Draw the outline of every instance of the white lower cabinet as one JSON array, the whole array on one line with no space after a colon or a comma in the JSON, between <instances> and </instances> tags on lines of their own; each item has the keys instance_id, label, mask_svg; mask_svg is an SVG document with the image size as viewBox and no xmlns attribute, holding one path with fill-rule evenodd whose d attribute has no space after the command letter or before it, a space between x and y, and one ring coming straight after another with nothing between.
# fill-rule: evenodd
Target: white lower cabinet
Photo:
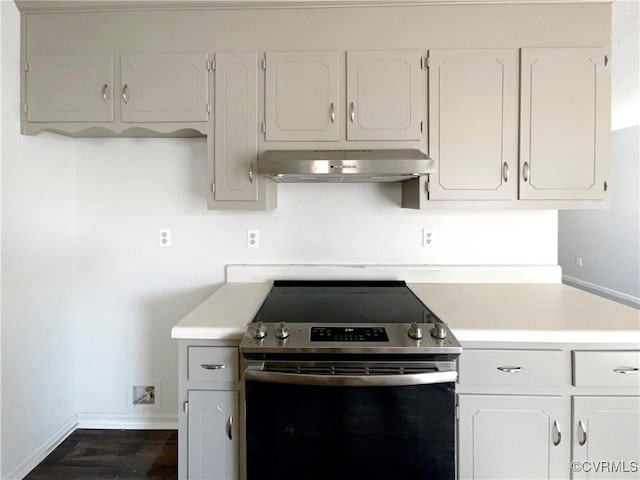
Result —
<instances>
[{"instance_id":1,"label":"white lower cabinet","mask_svg":"<svg viewBox=\"0 0 640 480\"><path fill-rule=\"evenodd\" d=\"M459 395L459 479L528 479L567 478L568 472L567 460L570 438L568 426L568 416L564 398L556 396L464 395Z\"/></svg>"},{"instance_id":2,"label":"white lower cabinet","mask_svg":"<svg viewBox=\"0 0 640 480\"><path fill-rule=\"evenodd\" d=\"M640 479L640 396L574 396L573 401L573 432L574 438L572 446L572 479Z\"/></svg>"},{"instance_id":3,"label":"white lower cabinet","mask_svg":"<svg viewBox=\"0 0 640 480\"><path fill-rule=\"evenodd\" d=\"M187 463L188 479L217 480L234 480L238 478L237 467L238 447L237 449L238 435L237 421L238 415L238 392L230 391L188 391L187 429L188 455Z\"/></svg>"}]
</instances>

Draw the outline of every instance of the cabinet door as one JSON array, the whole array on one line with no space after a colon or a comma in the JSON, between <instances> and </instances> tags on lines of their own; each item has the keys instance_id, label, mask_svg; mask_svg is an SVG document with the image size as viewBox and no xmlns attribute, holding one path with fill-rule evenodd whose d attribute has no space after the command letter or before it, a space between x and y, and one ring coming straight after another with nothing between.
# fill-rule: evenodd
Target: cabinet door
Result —
<instances>
[{"instance_id":1,"label":"cabinet door","mask_svg":"<svg viewBox=\"0 0 640 480\"><path fill-rule=\"evenodd\" d=\"M640 475L638 468L640 445L640 396L610 397L586 396L573 398L573 423L574 433L572 458L581 468L573 468L572 478L577 479L638 479Z\"/></svg>"},{"instance_id":2,"label":"cabinet door","mask_svg":"<svg viewBox=\"0 0 640 480\"><path fill-rule=\"evenodd\" d=\"M266 141L338 141L338 56L337 52L266 52Z\"/></svg>"},{"instance_id":3,"label":"cabinet door","mask_svg":"<svg viewBox=\"0 0 640 480\"><path fill-rule=\"evenodd\" d=\"M421 136L420 123L422 119L421 97L420 99L421 85L420 52L416 50L400 51L351 51L347 53L347 140L419 140Z\"/></svg>"},{"instance_id":4,"label":"cabinet door","mask_svg":"<svg viewBox=\"0 0 640 480\"><path fill-rule=\"evenodd\" d=\"M433 50L429 52L429 156L436 161L437 172L430 180L429 199L481 200L517 199L518 71L518 50L473 50Z\"/></svg>"},{"instance_id":5,"label":"cabinet door","mask_svg":"<svg viewBox=\"0 0 640 480\"><path fill-rule=\"evenodd\" d=\"M520 199L600 199L604 197L606 175L610 156L610 78L603 49L577 48L547 48L543 49L523 49L521 55L521 84Z\"/></svg>"},{"instance_id":6,"label":"cabinet door","mask_svg":"<svg viewBox=\"0 0 640 480\"><path fill-rule=\"evenodd\" d=\"M114 120L113 97L113 55L30 55L27 59L26 86L27 120L31 122L110 122Z\"/></svg>"},{"instance_id":7,"label":"cabinet door","mask_svg":"<svg viewBox=\"0 0 640 480\"><path fill-rule=\"evenodd\" d=\"M121 55L121 76L122 122L171 122L208 121L207 92L207 55L202 54L167 54Z\"/></svg>"},{"instance_id":8,"label":"cabinet door","mask_svg":"<svg viewBox=\"0 0 640 480\"><path fill-rule=\"evenodd\" d=\"M257 84L258 59L256 53L218 53L216 57L215 84L214 166L215 200L258 200L258 183L255 173L258 147Z\"/></svg>"},{"instance_id":9,"label":"cabinet door","mask_svg":"<svg viewBox=\"0 0 640 480\"><path fill-rule=\"evenodd\" d=\"M188 450L187 473L189 480L234 480L238 478L237 472L238 440L237 415L238 393L230 391L188 391Z\"/></svg>"},{"instance_id":10,"label":"cabinet door","mask_svg":"<svg viewBox=\"0 0 640 480\"><path fill-rule=\"evenodd\" d=\"M568 416L564 407L565 401L560 397L532 396L459 395L459 479L491 479L495 480L567 478L569 467L569 451L570 433L568 427Z\"/></svg>"}]
</instances>

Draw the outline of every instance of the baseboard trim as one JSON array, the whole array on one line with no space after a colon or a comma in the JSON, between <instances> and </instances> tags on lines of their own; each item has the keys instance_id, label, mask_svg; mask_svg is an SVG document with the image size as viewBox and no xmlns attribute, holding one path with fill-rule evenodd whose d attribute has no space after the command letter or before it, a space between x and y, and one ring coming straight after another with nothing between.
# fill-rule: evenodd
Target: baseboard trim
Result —
<instances>
[{"instance_id":1,"label":"baseboard trim","mask_svg":"<svg viewBox=\"0 0 640 480\"><path fill-rule=\"evenodd\" d=\"M581 289L588 291L595 294L606 298L635 308L640 310L640 298L611 289L566 275L563 275L562 279L562 283Z\"/></svg>"},{"instance_id":2,"label":"baseboard trim","mask_svg":"<svg viewBox=\"0 0 640 480\"><path fill-rule=\"evenodd\" d=\"M126 429L162 430L167 429L176 430L178 426L177 414L171 415L167 414L149 415L113 414L78 413L78 428L107 429Z\"/></svg>"},{"instance_id":3,"label":"baseboard trim","mask_svg":"<svg viewBox=\"0 0 640 480\"><path fill-rule=\"evenodd\" d=\"M52 435L37 448L17 467L6 475L5 479L21 479L25 477L72 433L77 427L77 416L75 415L54 431Z\"/></svg>"}]
</instances>

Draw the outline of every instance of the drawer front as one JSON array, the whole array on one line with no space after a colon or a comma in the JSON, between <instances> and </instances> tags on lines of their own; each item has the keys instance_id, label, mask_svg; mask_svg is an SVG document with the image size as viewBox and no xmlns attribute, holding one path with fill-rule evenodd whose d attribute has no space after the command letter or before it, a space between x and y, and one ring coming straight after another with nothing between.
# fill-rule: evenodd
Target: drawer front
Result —
<instances>
[{"instance_id":1,"label":"drawer front","mask_svg":"<svg viewBox=\"0 0 640 480\"><path fill-rule=\"evenodd\" d=\"M218 347L190 346L188 349L188 368L187 377L189 381L216 382L235 382L239 381L239 350L235 347Z\"/></svg>"},{"instance_id":2,"label":"drawer front","mask_svg":"<svg viewBox=\"0 0 640 480\"><path fill-rule=\"evenodd\" d=\"M471 385L537 386L558 386L563 383L564 361L562 351L518 350L464 350L459 360L459 383Z\"/></svg>"},{"instance_id":3,"label":"drawer front","mask_svg":"<svg viewBox=\"0 0 640 480\"><path fill-rule=\"evenodd\" d=\"M578 386L640 386L640 351L573 351L573 358L574 373L573 378L573 385Z\"/></svg>"}]
</instances>

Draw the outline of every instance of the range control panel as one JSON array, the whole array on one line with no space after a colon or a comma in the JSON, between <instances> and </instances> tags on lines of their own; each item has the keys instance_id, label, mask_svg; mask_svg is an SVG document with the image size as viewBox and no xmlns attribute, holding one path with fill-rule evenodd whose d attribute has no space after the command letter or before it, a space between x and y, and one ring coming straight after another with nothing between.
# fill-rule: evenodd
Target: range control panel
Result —
<instances>
[{"instance_id":1,"label":"range control panel","mask_svg":"<svg viewBox=\"0 0 640 480\"><path fill-rule=\"evenodd\" d=\"M310 342L389 342L389 338L384 327L311 327Z\"/></svg>"}]
</instances>

